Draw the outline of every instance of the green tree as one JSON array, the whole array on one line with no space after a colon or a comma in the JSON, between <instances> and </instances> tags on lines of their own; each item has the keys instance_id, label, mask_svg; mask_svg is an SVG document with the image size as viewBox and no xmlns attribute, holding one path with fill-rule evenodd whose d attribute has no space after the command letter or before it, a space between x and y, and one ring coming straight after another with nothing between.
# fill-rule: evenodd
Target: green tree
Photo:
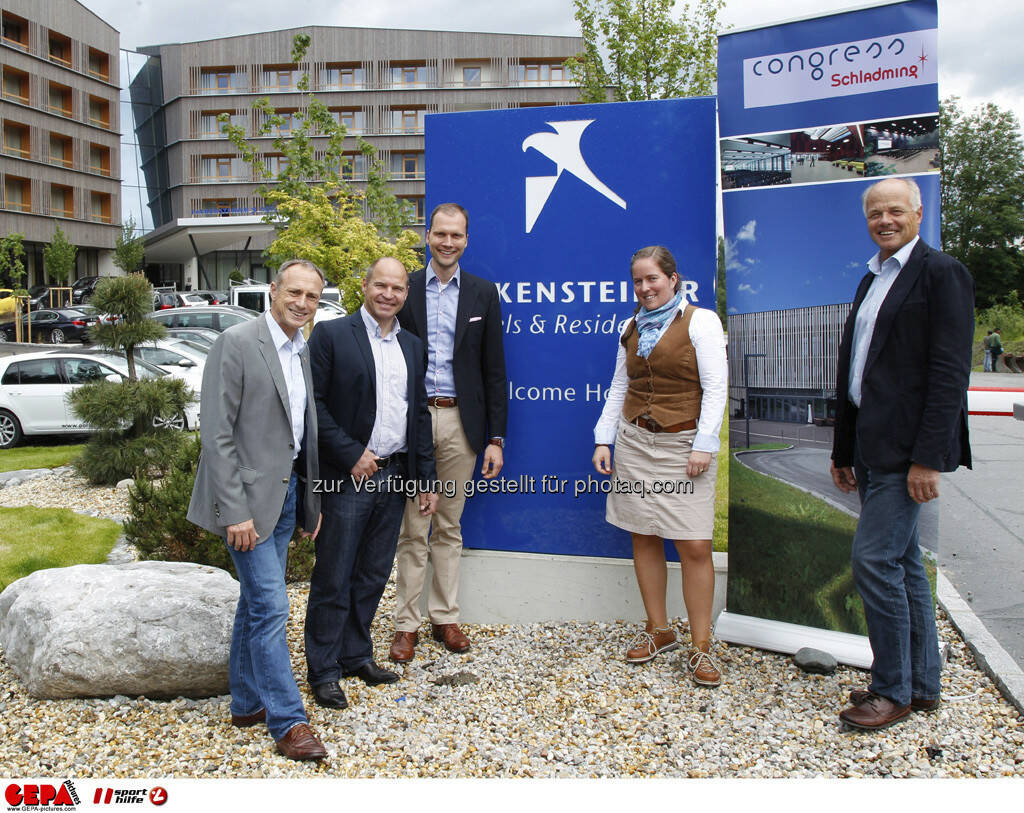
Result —
<instances>
[{"instance_id":1,"label":"green tree","mask_svg":"<svg viewBox=\"0 0 1024 813\"><path fill-rule=\"evenodd\" d=\"M112 484L128 477L144 477L153 470L164 471L180 447L184 435L173 428L174 419L182 415L186 406L195 398L184 382L170 376L139 378L134 357L134 346L164 336L167 328L154 320L144 318L152 306L152 287L141 273L126 276L105 278L98 283L90 303L102 312L120 314L117 323L94 326L90 336L96 343L113 352L124 352L128 367L128 379L120 382L103 380L87 383L75 389L69 397L72 408L95 432L75 465L90 482Z\"/></svg>"},{"instance_id":2,"label":"green tree","mask_svg":"<svg viewBox=\"0 0 1024 813\"><path fill-rule=\"evenodd\" d=\"M978 307L989 306L1003 299L1013 290L1024 290L1024 257L1020 244L1024 236L1024 150L1017 116L990 102L968 113L960 109L958 97L952 96L942 101L940 122L942 235L943 248L962 262L974 276Z\"/></svg>"},{"instance_id":3,"label":"green tree","mask_svg":"<svg viewBox=\"0 0 1024 813\"><path fill-rule=\"evenodd\" d=\"M580 99L585 102L608 102L606 87L614 86L614 101L634 101L705 95L712 94L717 74L717 51L718 15L725 0L698 0L693 4L683 3L677 18L672 17L673 0L574 0L575 16L581 27L584 49L566 63L572 77L580 86Z\"/></svg>"},{"instance_id":4,"label":"green tree","mask_svg":"<svg viewBox=\"0 0 1024 813\"><path fill-rule=\"evenodd\" d=\"M65 285L69 278L74 266L78 248L68 241L59 224L55 220L55 231L51 242L43 248L43 254L45 269L51 279L61 285Z\"/></svg>"},{"instance_id":5,"label":"green tree","mask_svg":"<svg viewBox=\"0 0 1024 813\"><path fill-rule=\"evenodd\" d=\"M23 245L23 235L17 232L8 234L0 240L0 278L6 286L15 289L16 293L22 291L22 280L26 272L24 263L25 251Z\"/></svg>"},{"instance_id":6,"label":"green tree","mask_svg":"<svg viewBox=\"0 0 1024 813\"><path fill-rule=\"evenodd\" d=\"M332 116L328 108L309 89L309 73L302 75L296 88L305 94L305 108L293 114L288 136L275 137L272 149L283 156L278 173L271 178L264 155L239 126L232 125L227 114L219 116L225 131L256 180L271 183L258 191L276 210L263 218L278 227L277 237L264 252L269 265L274 266L298 255L317 263L330 281L348 293L346 307L358 306L361 296L357 279L371 261L383 255L395 256L407 264L415 262L415 252L410 251L421 241L415 232L401 228L407 214L388 186L389 176L372 145L358 137L355 145L367 164L366 189L355 188L344 176L352 171L352 159L345 155L346 128ZM265 97L252 104L264 114L264 122L256 137L270 137L285 121ZM308 34L295 35L291 57L296 67L302 62L311 42ZM369 220L361 216L365 206Z\"/></svg>"},{"instance_id":7,"label":"green tree","mask_svg":"<svg viewBox=\"0 0 1024 813\"><path fill-rule=\"evenodd\" d=\"M133 273L143 265L145 250L142 237L135 234L136 226L133 216L129 215L128 219L122 226L122 232L116 239L113 262L127 274Z\"/></svg>"}]
</instances>

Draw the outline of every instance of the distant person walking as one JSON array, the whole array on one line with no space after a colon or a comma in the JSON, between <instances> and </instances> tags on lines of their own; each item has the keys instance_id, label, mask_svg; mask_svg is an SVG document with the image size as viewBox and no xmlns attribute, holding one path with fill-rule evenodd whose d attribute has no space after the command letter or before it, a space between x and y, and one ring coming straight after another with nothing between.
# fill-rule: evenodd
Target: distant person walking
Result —
<instances>
[{"instance_id":1,"label":"distant person walking","mask_svg":"<svg viewBox=\"0 0 1024 813\"><path fill-rule=\"evenodd\" d=\"M1003 352L1003 348L1001 342L1001 328L997 327L991 335L990 340L991 372L998 372L997 364L999 357Z\"/></svg>"},{"instance_id":2,"label":"distant person walking","mask_svg":"<svg viewBox=\"0 0 1024 813\"><path fill-rule=\"evenodd\" d=\"M991 338L993 334L993 330L989 330L983 340L984 356L984 372L992 372Z\"/></svg>"}]
</instances>

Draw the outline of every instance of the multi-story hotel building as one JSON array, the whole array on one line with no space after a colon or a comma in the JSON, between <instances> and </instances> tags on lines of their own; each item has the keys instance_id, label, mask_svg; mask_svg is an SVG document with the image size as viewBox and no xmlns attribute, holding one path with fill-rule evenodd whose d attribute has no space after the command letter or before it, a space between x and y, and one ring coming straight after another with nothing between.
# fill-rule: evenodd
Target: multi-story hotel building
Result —
<instances>
[{"instance_id":1,"label":"multi-story hotel building","mask_svg":"<svg viewBox=\"0 0 1024 813\"><path fill-rule=\"evenodd\" d=\"M78 250L75 277L115 272L111 260L120 222L120 198L118 32L75 0L0 0L2 77L0 179L0 232L23 234L28 286L44 282L42 247L52 239L56 222Z\"/></svg>"},{"instance_id":2,"label":"multi-story hotel building","mask_svg":"<svg viewBox=\"0 0 1024 813\"><path fill-rule=\"evenodd\" d=\"M412 202L412 228L424 229L424 116L433 113L575 103L579 96L564 67L565 59L583 49L580 38L409 30L308 27L204 41L146 47L128 57L130 75L125 80L131 105L142 177L146 180L152 228L145 241L151 278L197 288L224 287L233 268L250 277L267 278L260 254L272 238L272 228L261 220L267 205L258 192L260 186L223 132L221 113L243 128L273 172L283 157L272 148L275 134L258 136L266 117L252 102L265 97L285 119L279 134L287 135L307 98L295 88L303 73L309 76L310 88L351 135L352 182L366 181L365 157L356 153L355 135L360 135L375 146L391 175L395 195ZM293 37L302 32L313 41L302 64L290 63Z\"/></svg>"}]
</instances>

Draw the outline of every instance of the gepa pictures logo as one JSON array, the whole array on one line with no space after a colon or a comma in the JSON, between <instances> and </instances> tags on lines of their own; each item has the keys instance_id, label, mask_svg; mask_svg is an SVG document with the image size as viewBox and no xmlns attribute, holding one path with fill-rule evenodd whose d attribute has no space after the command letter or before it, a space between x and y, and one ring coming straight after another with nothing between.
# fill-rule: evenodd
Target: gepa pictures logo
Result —
<instances>
[{"instance_id":1,"label":"gepa pictures logo","mask_svg":"<svg viewBox=\"0 0 1024 813\"><path fill-rule=\"evenodd\" d=\"M59 785L28 783L11 783L7 785L4 797L9 810L73 810L80 802L78 795L70 779Z\"/></svg>"},{"instance_id":2,"label":"gepa pictures logo","mask_svg":"<svg viewBox=\"0 0 1024 813\"><path fill-rule=\"evenodd\" d=\"M821 46L813 48L747 58L743 63L744 106L750 108L808 101L832 97L937 83L937 29L925 29Z\"/></svg>"}]
</instances>

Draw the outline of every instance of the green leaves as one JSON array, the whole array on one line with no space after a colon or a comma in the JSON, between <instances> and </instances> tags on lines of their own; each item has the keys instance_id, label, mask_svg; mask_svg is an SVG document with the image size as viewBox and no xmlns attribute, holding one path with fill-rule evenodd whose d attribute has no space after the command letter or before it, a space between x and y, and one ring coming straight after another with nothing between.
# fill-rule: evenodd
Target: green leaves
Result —
<instances>
[{"instance_id":1,"label":"green leaves","mask_svg":"<svg viewBox=\"0 0 1024 813\"><path fill-rule=\"evenodd\" d=\"M716 77L718 14L725 0L698 0L691 12L691 3L683 3L677 19L672 18L673 0L575 0L575 16L581 27L585 50L566 62L572 78L580 85L581 102L607 102L607 85L613 85L615 101L633 101L713 94Z\"/></svg>"}]
</instances>

